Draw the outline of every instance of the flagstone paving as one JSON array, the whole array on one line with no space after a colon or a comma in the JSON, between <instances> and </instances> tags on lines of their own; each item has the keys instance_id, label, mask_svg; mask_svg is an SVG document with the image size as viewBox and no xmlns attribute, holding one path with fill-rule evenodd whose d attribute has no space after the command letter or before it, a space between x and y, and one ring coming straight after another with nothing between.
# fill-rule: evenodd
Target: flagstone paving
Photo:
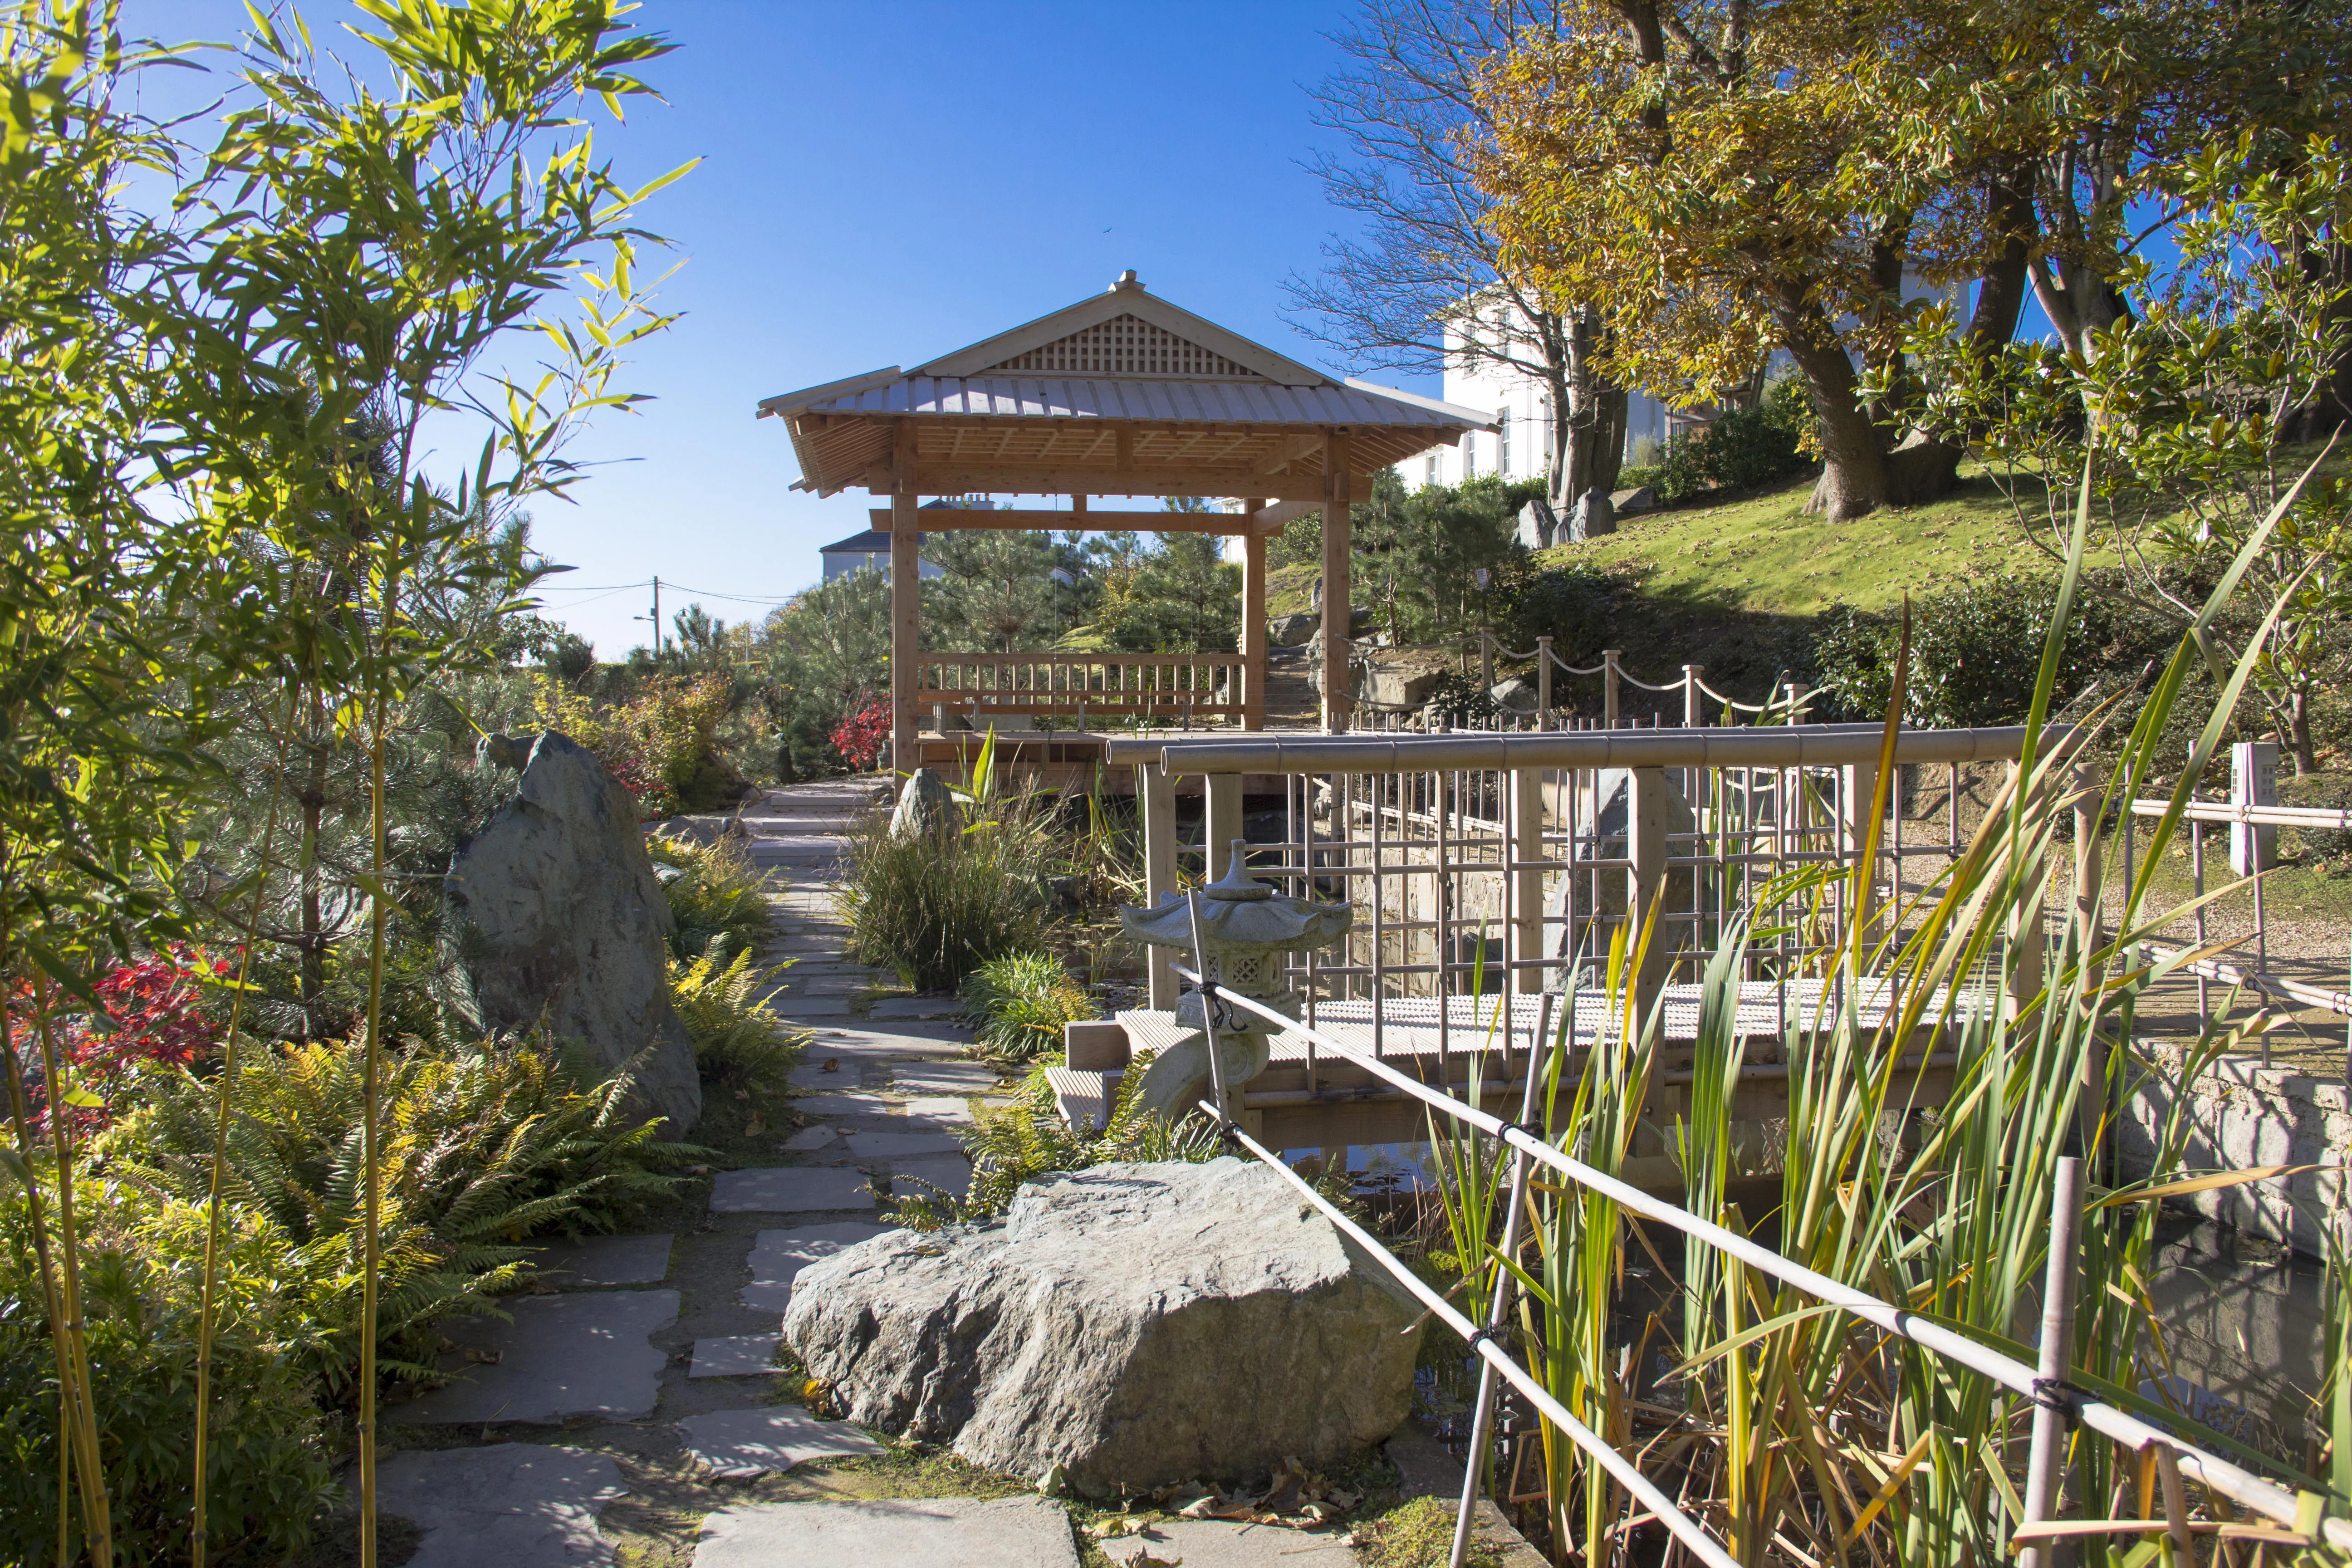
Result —
<instances>
[{"instance_id":1,"label":"flagstone paving","mask_svg":"<svg viewBox=\"0 0 2352 1568\"><path fill-rule=\"evenodd\" d=\"M821 1458L876 1456L886 1449L864 1430L845 1423L819 1420L800 1406L770 1406L762 1408L718 1412L686 1418L678 1424L687 1435L687 1451L711 1474L724 1479L746 1479L790 1469L799 1463Z\"/></svg>"},{"instance_id":2,"label":"flagstone paving","mask_svg":"<svg viewBox=\"0 0 2352 1568\"><path fill-rule=\"evenodd\" d=\"M695 1378L766 1375L773 1372L776 1353L781 1339L777 1333L697 1339L695 1342L688 1375Z\"/></svg>"},{"instance_id":3,"label":"flagstone paving","mask_svg":"<svg viewBox=\"0 0 2352 1568\"><path fill-rule=\"evenodd\" d=\"M818 1167L791 1166L753 1168L722 1173L716 1179L709 1206L714 1213L791 1213L873 1209L877 1198L866 1176L856 1171Z\"/></svg>"},{"instance_id":4,"label":"flagstone paving","mask_svg":"<svg viewBox=\"0 0 2352 1568\"><path fill-rule=\"evenodd\" d=\"M653 1413L665 1355L649 1345L649 1335L677 1320L681 1297L675 1289L568 1292L515 1299L501 1303L511 1320L471 1319L443 1324L443 1333L457 1346L442 1366L460 1379L390 1410L390 1419L403 1424L500 1423L553 1424L586 1415L629 1421Z\"/></svg>"},{"instance_id":5,"label":"flagstone paving","mask_svg":"<svg viewBox=\"0 0 2352 1568\"><path fill-rule=\"evenodd\" d=\"M594 1237L572 1243L558 1243L536 1249L532 1259L540 1284L560 1288L657 1284L666 1278L674 1238L667 1234Z\"/></svg>"},{"instance_id":6,"label":"flagstone paving","mask_svg":"<svg viewBox=\"0 0 2352 1568\"><path fill-rule=\"evenodd\" d=\"M377 1468L379 1509L409 1520L425 1531L406 1568L586 1568L615 1562L613 1545L597 1528L597 1515L626 1491L616 1462L607 1456L564 1447L504 1443L481 1447L393 1453Z\"/></svg>"},{"instance_id":7,"label":"flagstone paving","mask_svg":"<svg viewBox=\"0 0 2352 1568\"><path fill-rule=\"evenodd\" d=\"M1305 1533L1289 1529L1213 1520L1175 1520L1155 1523L1139 1534L1103 1542L1103 1554L1124 1568L1148 1558L1186 1568L1355 1568L1360 1560L1339 1534Z\"/></svg>"},{"instance_id":8,"label":"flagstone paving","mask_svg":"<svg viewBox=\"0 0 2352 1568\"><path fill-rule=\"evenodd\" d=\"M856 1568L1077 1568L1078 1558L1066 1513L1059 1505L1036 1498L986 1500L958 1499L748 1504L722 1510L703 1520L694 1568L772 1568L806 1563Z\"/></svg>"},{"instance_id":9,"label":"flagstone paving","mask_svg":"<svg viewBox=\"0 0 2352 1568\"><path fill-rule=\"evenodd\" d=\"M884 1233L887 1227L877 1224L848 1223L760 1231L747 1263L752 1279L739 1293L743 1305L781 1314L788 1304L793 1283L803 1268L844 1248Z\"/></svg>"}]
</instances>

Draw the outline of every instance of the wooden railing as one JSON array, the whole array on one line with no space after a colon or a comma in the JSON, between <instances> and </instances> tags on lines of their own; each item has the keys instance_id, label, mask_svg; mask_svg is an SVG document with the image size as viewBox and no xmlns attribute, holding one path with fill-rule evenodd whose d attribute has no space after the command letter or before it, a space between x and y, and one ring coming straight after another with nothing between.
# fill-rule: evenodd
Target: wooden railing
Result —
<instances>
[{"instance_id":1,"label":"wooden railing","mask_svg":"<svg viewBox=\"0 0 2352 1568\"><path fill-rule=\"evenodd\" d=\"M1099 716L1108 719L1140 715L1202 719L1244 717L1244 660L1241 654L1031 653L925 653L919 656L914 704L919 710L940 709L982 723L993 714Z\"/></svg>"}]
</instances>

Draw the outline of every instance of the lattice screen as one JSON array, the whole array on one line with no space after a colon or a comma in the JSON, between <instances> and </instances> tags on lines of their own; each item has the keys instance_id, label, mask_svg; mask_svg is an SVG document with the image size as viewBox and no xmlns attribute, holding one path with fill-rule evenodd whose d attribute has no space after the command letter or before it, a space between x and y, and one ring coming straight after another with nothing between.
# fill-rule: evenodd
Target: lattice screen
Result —
<instances>
[{"instance_id":1,"label":"lattice screen","mask_svg":"<svg viewBox=\"0 0 2352 1568\"><path fill-rule=\"evenodd\" d=\"M1160 377L1223 380L1264 379L1240 364L1134 316L1123 314L991 366L988 373L1008 373Z\"/></svg>"}]
</instances>

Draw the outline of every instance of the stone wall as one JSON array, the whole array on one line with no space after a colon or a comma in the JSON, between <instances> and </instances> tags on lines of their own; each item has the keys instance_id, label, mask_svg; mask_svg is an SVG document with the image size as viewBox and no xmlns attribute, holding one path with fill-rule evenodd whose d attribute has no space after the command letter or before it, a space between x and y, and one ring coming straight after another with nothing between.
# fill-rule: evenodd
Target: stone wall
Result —
<instances>
[{"instance_id":1,"label":"stone wall","mask_svg":"<svg viewBox=\"0 0 2352 1568\"><path fill-rule=\"evenodd\" d=\"M2320 1220L2344 1200L2342 1172L2352 1150L2352 1091L2344 1081L2279 1068L2264 1068L2251 1056L2229 1056L2211 1066L2189 1089L2180 1110L2189 1131L2183 1162L2191 1172L2284 1164L2332 1166L2294 1176L2196 1194L2185 1200L2211 1218L2316 1256L2323 1254ZM2184 1053L2179 1047L2144 1040L2138 1048L2159 1070L2127 1107L2120 1134L2126 1173L2145 1175L2174 1110Z\"/></svg>"}]
</instances>

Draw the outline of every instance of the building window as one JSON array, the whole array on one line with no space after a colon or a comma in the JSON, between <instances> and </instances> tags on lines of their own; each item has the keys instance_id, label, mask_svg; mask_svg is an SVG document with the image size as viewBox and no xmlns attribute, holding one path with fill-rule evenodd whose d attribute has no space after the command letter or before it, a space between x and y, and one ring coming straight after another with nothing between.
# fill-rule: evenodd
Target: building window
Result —
<instances>
[{"instance_id":1,"label":"building window","mask_svg":"<svg viewBox=\"0 0 2352 1568\"><path fill-rule=\"evenodd\" d=\"M1475 475L1475 437L1465 432L1461 440L1462 477L1465 482Z\"/></svg>"},{"instance_id":2,"label":"building window","mask_svg":"<svg viewBox=\"0 0 2352 1568\"><path fill-rule=\"evenodd\" d=\"M1511 469L1511 413L1507 407L1497 411L1497 459L1496 473L1498 477L1507 479Z\"/></svg>"},{"instance_id":3,"label":"building window","mask_svg":"<svg viewBox=\"0 0 2352 1568\"><path fill-rule=\"evenodd\" d=\"M1440 469L1440 458L1433 453L1426 460L1424 485L1428 487L1434 487L1439 484Z\"/></svg>"},{"instance_id":4,"label":"building window","mask_svg":"<svg viewBox=\"0 0 2352 1568\"><path fill-rule=\"evenodd\" d=\"M1548 471L1552 454L1557 448L1556 436L1552 426L1552 407L1549 395L1540 395L1538 400L1538 427L1537 437L1543 442L1543 466Z\"/></svg>"}]
</instances>

